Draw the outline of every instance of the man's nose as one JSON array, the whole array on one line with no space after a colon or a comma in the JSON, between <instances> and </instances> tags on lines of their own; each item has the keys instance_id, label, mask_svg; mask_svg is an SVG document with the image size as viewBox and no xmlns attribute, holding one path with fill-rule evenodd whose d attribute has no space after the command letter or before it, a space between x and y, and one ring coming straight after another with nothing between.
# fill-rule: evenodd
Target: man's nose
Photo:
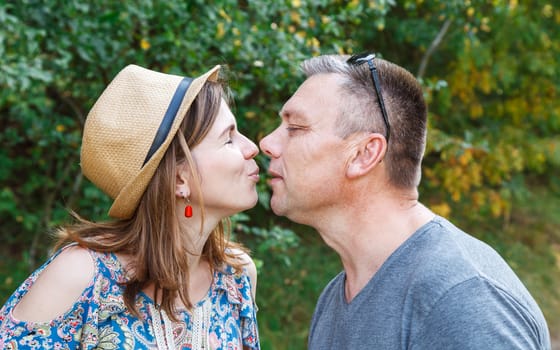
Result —
<instances>
[{"instance_id":1,"label":"man's nose","mask_svg":"<svg viewBox=\"0 0 560 350\"><path fill-rule=\"evenodd\" d=\"M268 156L268 157L273 158L277 157L277 152L273 151L275 150L274 145L274 138L273 136L274 132L272 132L260 140L259 145L262 152Z\"/></svg>"}]
</instances>

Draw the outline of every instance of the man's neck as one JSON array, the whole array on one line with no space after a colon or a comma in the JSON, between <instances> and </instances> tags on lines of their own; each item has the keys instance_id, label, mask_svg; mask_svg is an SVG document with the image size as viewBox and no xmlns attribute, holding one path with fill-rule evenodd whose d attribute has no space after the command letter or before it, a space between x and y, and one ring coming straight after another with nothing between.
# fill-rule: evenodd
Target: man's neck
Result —
<instances>
[{"instance_id":1,"label":"man's neck","mask_svg":"<svg viewBox=\"0 0 560 350\"><path fill-rule=\"evenodd\" d=\"M345 289L348 303L362 290L392 253L396 250L415 232L434 217L433 213L420 203L416 202L410 205L388 201L381 205L352 210L345 209L348 215L333 216L330 221L319 230L320 235L331 248L337 252L341 259L346 275L346 282Z\"/></svg>"}]
</instances>

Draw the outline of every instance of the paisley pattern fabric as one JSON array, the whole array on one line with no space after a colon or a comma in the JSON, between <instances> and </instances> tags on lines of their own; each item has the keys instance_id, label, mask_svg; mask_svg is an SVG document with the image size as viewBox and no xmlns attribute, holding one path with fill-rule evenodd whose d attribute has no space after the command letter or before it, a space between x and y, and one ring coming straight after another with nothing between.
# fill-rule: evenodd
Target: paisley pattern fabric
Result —
<instances>
[{"instance_id":1,"label":"paisley pattern fabric","mask_svg":"<svg viewBox=\"0 0 560 350\"><path fill-rule=\"evenodd\" d=\"M193 316L200 307L208 310L203 327L206 347L210 349L260 349L259 344L255 305L252 299L250 281L246 273L236 275L231 267L215 272L212 284L206 297L194 306L194 310L190 311L183 309L178 311L179 322L171 322L168 317L161 317L163 313L146 294L140 292L135 301L141 317L136 317L125 308L123 296L124 289L121 283L126 280L125 271L114 254L89 251L95 262L95 273L91 282L71 308L64 314L49 322L41 323L20 321L13 317L12 310L37 279L40 274L60 252L51 257L46 263L29 276L0 309L0 349L157 349L161 339L156 339L158 331L168 335L167 339L174 344L164 344L168 349L193 349L193 324L197 323Z\"/></svg>"}]
</instances>

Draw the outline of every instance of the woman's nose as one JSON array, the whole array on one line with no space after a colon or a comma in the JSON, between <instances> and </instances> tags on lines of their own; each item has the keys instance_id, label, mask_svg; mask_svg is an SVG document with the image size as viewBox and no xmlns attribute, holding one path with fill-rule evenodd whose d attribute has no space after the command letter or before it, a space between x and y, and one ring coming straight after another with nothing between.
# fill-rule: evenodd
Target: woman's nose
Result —
<instances>
[{"instance_id":1,"label":"woman's nose","mask_svg":"<svg viewBox=\"0 0 560 350\"><path fill-rule=\"evenodd\" d=\"M244 153L246 159L251 159L255 157L259 153L259 149L255 143L248 138L244 136L243 137L245 138L245 142Z\"/></svg>"},{"instance_id":2,"label":"woman's nose","mask_svg":"<svg viewBox=\"0 0 560 350\"><path fill-rule=\"evenodd\" d=\"M277 157L277 152L273 151L275 150L274 145L274 131L263 138L262 138L259 144L261 151L271 158L273 158Z\"/></svg>"}]
</instances>

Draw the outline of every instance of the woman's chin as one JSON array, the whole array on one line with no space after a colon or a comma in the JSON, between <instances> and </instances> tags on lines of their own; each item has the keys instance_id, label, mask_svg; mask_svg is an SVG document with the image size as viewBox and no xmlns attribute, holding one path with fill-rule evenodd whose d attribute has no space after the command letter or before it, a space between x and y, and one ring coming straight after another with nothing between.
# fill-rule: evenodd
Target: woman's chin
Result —
<instances>
[{"instance_id":1,"label":"woman's chin","mask_svg":"<svg viewBox=\"0 0 560 350\"><path fill-rule=\"evenodd\" d=\"M249 198L243 201L238 201L235 206L236 207L223 208L220 210L221 214L224 218L237 214L255 207L258 201L258 196L255 195L254 198L249 199Z\"/></svg>"},{"instance_id":2,"label":"woman's chin","mask_svg":"<svg viewBox=\"0 0 560 350\"><path fill-rule=\"evenodd\" d=\"M237 212L240 212L254 208L257 205L258 201L258 196L256 192L255 191L255 195L251 198L246 200L241 207L241 209Z\"/></svg>"}]
</instances>

